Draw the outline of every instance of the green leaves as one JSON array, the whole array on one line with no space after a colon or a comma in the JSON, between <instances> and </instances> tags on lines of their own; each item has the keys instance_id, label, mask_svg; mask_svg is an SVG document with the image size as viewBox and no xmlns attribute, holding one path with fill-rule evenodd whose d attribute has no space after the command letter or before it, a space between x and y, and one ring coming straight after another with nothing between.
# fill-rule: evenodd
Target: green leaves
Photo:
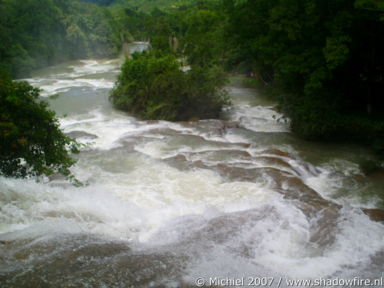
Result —
<instances>
[{"instance_id":1,"label":"green leaves","mask_svg":"<svg viewBox=\"0 0 384 288\"><path fill-rule=\"evenodd\" d=\"M355 7L359 9L364 9L373 11L377 11L384 12L384 1L378 0L356 0L355 3Z\"/></svg>"},{"instance_id":2,"label":"green leaves","mask_svg":"<svg viewBox=\"0 0 384 288\"><path fill-rule=\"evenodd\" d=\"M186 73L181 70L181 65L177 59L172 55L162 54L158 52L145 52L140 54L134 54L132 59L127 59L123 66L116 86L111 93L110 98L115 107L134 114L145 119L182 120L188 120L194 118L212 118L217 117L220 112L222 106L225 102L225 98L222 93L218 90L224 83L225 76L219 69L196 67Z\"/></svg>"},{"instance_id":3,"label":"green leaves","mask_svg":"<svg viewBox=\"0 0 384 288\"><path fill-rule=\"evenodd\" d=\"M363 139L368 142L375 138L383 138L383 131L377 123L383 123L384 100L382 96L384 91L383 86L384 41L382 36L384 31L384 0L255 0L224 0L228 22L226 30L232 63L248 63L249 70L265 77L270 83L284 92L281 100L282 108L291 119L292 128L301 135L309 138L346 137L354 139Z\"/></svg>"},{"instance_id":4,"label":"green leaves","mask_svg":"<svg viewBox=\"0 0 384 288\"><path fill-rule=\"evenodd\" d=\"M223 16L220 12L213 9L203 9L191 8L184 18L187 29L182 38L184 45L184 52L188 57L189 63L193 65L207 66L207 67L220 63L222 54L223 47L221 47L222 39L222 30Z\"/></svg>"},{"instance_id":5,"label":"green leaves","mask_svg":"<svg viewBox=\"0 0 384 288\"><path fill-rule=\"evenodd\" d=\"M326 39L326 45L323 50L326 62L329 70L333 70L340 66L344 64L347 59L348 59L350 50L349 49L349 44L351 40L349 36L341 35L339 36L331 36Z\"/></svg>"},{"instance_id":6,"label":"green leaves","mask_svg":"<svg viewBox=\"0 0 384 288\"><path fill-rule=\"evenodd\" d=\"M7 176L20 177L44 175L50 175L54 173L60 173L68 177L72 177L69 168L75 162L70 156L68 151L74 152L78 152L78 144L73 140L62 133L54 113L47 109L47 103L38 100L39 90L31 86L26 82L16 82L4 76L0 80L0 174Z\"/></svg>"},{"instance_id":7,"label":"green leaves","mask_svg":"<svg viewBox=\"0 0 384 288\"><path fill-rule=\"evenodd\" d=\"M95 5L73 1L33 0L9 0L0 2L0 45L0 69L17 78L28 76L32 70L67 60L91 57L104 57L117 54L120 45L113 28L111 16L101 7Z\"/></svg>"}]
</instances>

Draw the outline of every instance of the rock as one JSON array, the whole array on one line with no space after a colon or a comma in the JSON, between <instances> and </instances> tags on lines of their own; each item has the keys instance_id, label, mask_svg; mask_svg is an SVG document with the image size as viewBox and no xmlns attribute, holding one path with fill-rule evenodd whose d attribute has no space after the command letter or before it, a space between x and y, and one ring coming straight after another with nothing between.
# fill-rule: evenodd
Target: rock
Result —
<instances>
[{"instance_id":1,"label":"rock","mask_svg":"<svg viewBox=\"0 0 384 288\"><path fill-rule=\"evenodd\" d=\"M381 222L384 221L384 210L375 208L374 209L362 208L362 212L365 214L373 221Z\"/></svg>"},{"instance_id":2,"label":"rock","mask_svg":"<svg viewBox=\"0 0 384 288\"><path fill-rule=\"evenodd\" d=\"M292 158L292 157L289 153L276 149L266 149L268 150L264 150L260 153L263 154L270 154L277 155L279 156Z\"/></svg>"},{"instance_id":3,"label":"rock","mask_svg":"<svg viewBox=\"0 0 384 288\"><path fill-rule=\"evenodd\" d=\"M335 239L336 225L337 218L339 217L339 211L333 207L329 207L324 209L319 212L317 217L319 220L315 224L311 226L310 230L311 230L310 242L314 243L320 246L324 246L329 245L333 243Z\"/></svg>"},{"instance_id":4,"label":"rock","mask_svg":"<svg viewBox=\"0 0 384 288\"><path fill-rule=\"evenodd\" d=\"M50 181L61 180L65 181L66 179L66 178L63 174L57 173L50 175L49 178Z\"/></svg>"},{"instance_id":5,"label":"rock","mask_svg":"<svg viewBox=\"0 0 384 288\"><path fill-rule=\"evenodd\" d=\"M75 139L82 138L90 139L94 139L98 138L98 136L93 134L82 131L70 131L72 132L65 133L68 137L75 138Z\"/></svg>"},{"instance_id":6,"label":"rock","mask_svg":"<svg viewBox=\"0 0 384 288\"><path fill-rule=\"evenodd\" d=\"M149 124L157 124L161 121L157 120L147 120L146 123Z\"/></svg>"},{"instance_id":7,"label":"rock","mask_svg":"<svg viewBox=\"0 0 384 288\"><path fill-rule=\"evenodd\" d=\"M226 122L225 124L225 128L231 129L232 128L240 128L240 126L239 122L238 122L232 121L234 122Z\"/></svg>"},{"instance_id":8,"label":"rock","mask_svg":"<svg viewBox=\"0 0 384 288\"><path fill-rule=\"evenodd\" d=\"M290 174L298 176L299 175L291 165L280 158L267 156L256 157L259 159L263 161L266 165L270 165L277 166L277 170L278 168L280 171L280 167L284 167L289 169L292 173Z\"/></svg>"},{"instance_id":9,"label":"rock","mask_svg":"<svg viewBox=\"0 0 384 288\"><path fill-rule=\"evenodd\" d=\"M371 178L372 179L379 179L384 180L384 170L379 170L377 171L376 171L367 175L367 177Z\"/></svg>"}]
</instances>

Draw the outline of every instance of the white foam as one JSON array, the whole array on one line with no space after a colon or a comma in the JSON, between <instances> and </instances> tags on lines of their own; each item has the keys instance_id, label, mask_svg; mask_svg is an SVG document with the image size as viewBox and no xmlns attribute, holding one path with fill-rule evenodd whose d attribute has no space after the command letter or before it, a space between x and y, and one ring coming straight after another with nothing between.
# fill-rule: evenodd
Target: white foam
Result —
<instances>
[{"instance_id":1,"label":"white foam","mask_svg":"<svg viewBox=\"0 0 384 288\"><path fill-rule=\"evenodd\" d=\"M255 106L253 107L249 105L237 105L227 109L227 113L229 113L231 120L235 121L239 121L241 126L247 129L257 132L289 132L289 121L281 114L274 110L272 106L271 107L265 106Z\"/></svg>"},{"instance_id":2,"label":"white foam","mask_svg":"<svg viewBox=\"0 0 384 288\"><path fill-rule=\"evenodd\" d=\"M109 173L97 167L89 168L85 162L79 169L94 178L90 186L83 188L56 188L26 180L14 180L1 178L1 229L0 240L7 240L32 238L61 233L91 233L156 245L177 245L192 237L193 241L182 247L192 258L185 274L187 280L198 276L233 277L258 273L268 273L259 276L283 274L289 277L323 277L332 275L349 267L356 269L363 263L367 264L374 253L383 249L384 230L382 225L369 221L365 215L354 210L345 209L341 212L343 216L335 228L336 241L319 254L317 248L310 243L310 222L294 205L272 190L262 184L245 182L225 182L216 174L208 170L199 170L184 172L139 156L136 169L129 173Z\"/></svg>"},{"instance_id":3,"label":"white foam","mask_svg":"<svg viewBox=\"0 0 384 288\"><path fill-rule=\"evenodd\" d=\"M81 60L82 65L74 65L70 67L73 69L73 73L70 75L76 77L87 76L91 74L114 72L118 71L118 67L120 64L120 59L106 60L94 60L90 59L92 60Z\"/></svg>"},{"instance_id":4,"label":"white foam","mask_svg":"<svg viewBox=\"0 0 384 288\"><path fill-rule=\"evenodd\" d=\"M355 179L364 178L364 177L358 164L345 160L339 159L335 159L317 168L321 172L316 175L309 175L304 178L305 183L320 194L324 198L330 201L332 201L344 206L348 206L369 208L373 208L377 207L381 200L377 197L372 196L363 200L361 194L360 196L359 191L365 189L369 183L360 182ZM346 188L348 193L343 192Z\"/></svg>"},{"instance_id":5,"label":"white foam","mask_svg":"<svg viewBox=\"0 0 384 288\"><path fill-rule=\"evenodd\" d=\"M48 77L42 78L35 78L23 79L38 88L42 89L40 95L43 97L47 97L51 95L60 93L61 94L66 92L74 88L80 88L96 90L97 89L111 89L114 85L114 77L108 77L111 79L108 79L97 76L98 74L115 73L119 72L119 66L121 63L121 59L114 59L110 60L79 60L76 64L69 66L70 70L69 72L63 72L51 73ZM95 74L95 79L90 77Z\"/></svg>"},{"instance_id":6,"label":"white foam","mask_svg":"<svg viewBox=\"0 0 384 288\"><path fill-rule=\"evenodd\" d=\"M80 188L65 186L58 180L46 184L0 177L0 240L11 240L35 238L66 233L84 233L127 240L139 247L156 247L189 256L184 279L192 281L198 277L221 277L260 276L317 277L362 270L370 266L370 257L383 250L384 229L382 224L372 222L359 210L350 207L362 205L358 197L344 197L333 199L336 192L346 186L344 180L360 174L358 166L350 161L336 160L317 167L303 161L293 147L285 143L259 144L252 142L253 132L289 132L289 123L276 120L282 117L272 106L252 106L242 103L227 109L231 119L238 122L252 137L247 137L233 129L217 133L208 129L203 120L192 125L162 121L147 123L121 113L102 108L60 119L60 123L65 132L81 131L95 135L95 139L79 138L84 143L91 143L72 170L78 179L90 185ZM269 177L260 178L257 182L229 180L208 169L179 170L164 163L163 159L182 154L189 160L220 164L220 158L210 158L209 153L221 152L224 156L229 149L246 156L241 159L228 157L221 160L224 164L243 168L272 167L294 175L325 198L343 205L338 218L323 228L335 237L335 241L323 246L311 242L311 236L321 216L310 218L297 204L301 199L289 200L284 197L284 191L277 190ZM28 79L49 93L63 92L74 87L92 89L111 89L111 80L100 73L115 72L118 61L86 60L74 65L71 71L49 77ZM291 156L276 155L262 151L272 147L289 152ZM292 169L277 162L271 164L261 158L270 156L288 163ZM123 146L130 140L134 149ZM90 73L98 76L83 78Z\"/></svg>"},{"instance_id":7,"label":"white foam","mask_svg":"<svg viewBox=\"0 0 384 288\"><path fill-rule=\"evenodd\" d=\"M130 132L133 133L138 131L136 122L133 118L124 116L119 113L113 113L110 115L105 114L98 109L96 109L84 114L77 115L70 117L63 118L59 121L65 132L78 131L82 131L94 134L98 137L92 140L92 148L107 150L118 147L122 145L119 141L124 135Z\"/></svg>"},{"instance_id":8,"label":"white foam","mask_svg":"<svg viewBox=\"0 0 384 288\"><path fill-rule=\"evenodd\" d=\"M96 166L90 167L83 159L75 169L76 175L83 181L91 180L91 185L84 188L56 188L26 180L1 179L2 202L1 216L2 222L1 233L8 233L6 237L15 232L15 237L20 237L21 230L25 236L34 236L38 234L54 233L63 229L68 232L78 233L80 230L84 232L145 241L165 223L171 219L190 214L200 214L212 206L222 211L228 212L246 209L257 203L261 203L272 197L276 197L274 193L255 183L226 183L214 172L207 170L198 170L190 172L183 172L160 163L151 161L140 157L132 161L136 167L133 171L125 173L111 173ZM117 158L113 161L123 161Z\"/></svg>"}]
</instances>

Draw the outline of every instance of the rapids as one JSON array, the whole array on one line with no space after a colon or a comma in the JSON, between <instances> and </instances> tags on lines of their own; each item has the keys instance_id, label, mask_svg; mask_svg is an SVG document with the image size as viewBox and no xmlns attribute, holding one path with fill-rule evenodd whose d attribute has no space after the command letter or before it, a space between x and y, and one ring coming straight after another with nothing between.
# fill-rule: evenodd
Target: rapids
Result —
<instances>
[{"instance_id":1,"label":"rapids","mask_svg":"<svg viewBox=\"0 0 384 288\"><path fill-rule=\"evenodd\" d=\"M364 148L351 145L310 143L296 138L289 130L289 121L276 111L275 104L234 79L227 88L232 99L232 105L225 108L221 119L174 123L163 121L142 121L113 109L108 101L108 93L114 84L122 60L85 60L66 63L39 71L28 81L39 88L59 116L62 130L85 144L72 171L87 186L75 188L58 177L39 181L0 178L0 287L194 287L197 277L238 278L242 277L309 278L378 278L382 276L384 260L384 226L365 215L360 208L382 208L381 199L377 196L383 189L383 179L365 177L360 168L361 161L374 158ZM58 97L52 100L47 96L58 93ZM281 287L287 286L283 279Z\"/></svg>"}]
</instances>

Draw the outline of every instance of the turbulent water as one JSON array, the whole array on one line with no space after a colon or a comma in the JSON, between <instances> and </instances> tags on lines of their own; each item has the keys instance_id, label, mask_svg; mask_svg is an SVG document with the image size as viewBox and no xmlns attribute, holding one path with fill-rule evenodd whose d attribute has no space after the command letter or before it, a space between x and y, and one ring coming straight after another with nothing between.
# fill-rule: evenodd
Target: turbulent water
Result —
<instances>
[{"instance_id":1,"label":"turbulent water","mask_svg":"<svg viewBox=\"0 0 384 288\"><path fill-rule=\"evenodd\" d=\"M274 109L274 103L266 100L253 89L244 88L237 80L227 87L233 104L223 110L222 119L191 122L142 121L113 109L108 101L108 92L113 86L122 60L111 60L87 60L68 63L40 71L27 81L43 89L42 96L58 94L56 99L46 98L59 116L63 130L85 144L72 171L87 186L75 188L58 177L40 181L0 178L0 287L195 287L196 278L245 279L244 287L248 287L248 277L275 277L271 287L277 287L277 279L283 279L280 286L287 286L286 279L349 278L356 277L374 279L382 276L384 260L384 226L379 222L371 221L361 208L378 208L381 202L377 196L383 188L383 180L363 175L359 163L374 157L362 148L346 145L321 145L298 140L289 131L289 123Z\"/></svg>"}]
</instances>

